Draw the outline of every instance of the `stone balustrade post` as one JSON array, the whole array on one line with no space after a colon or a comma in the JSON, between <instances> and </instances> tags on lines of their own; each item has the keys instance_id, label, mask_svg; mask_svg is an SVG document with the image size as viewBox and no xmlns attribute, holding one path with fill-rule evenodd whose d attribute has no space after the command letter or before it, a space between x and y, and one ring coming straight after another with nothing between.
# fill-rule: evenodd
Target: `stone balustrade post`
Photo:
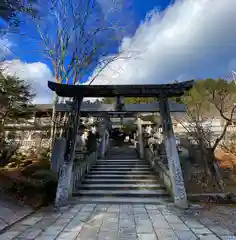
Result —
<instances>
[{"instance_id":1,"label":"stone balustrade post","mask_svg":"<svg viewBox=\"0 0 236 240\"><path fill-rule=\"evenodd\" d=\"M101 150L101 157L104 158L106 150L106 131L104 128L102 138L102 142L101 145L102 143Z\"/></svg>"}]
</instances>

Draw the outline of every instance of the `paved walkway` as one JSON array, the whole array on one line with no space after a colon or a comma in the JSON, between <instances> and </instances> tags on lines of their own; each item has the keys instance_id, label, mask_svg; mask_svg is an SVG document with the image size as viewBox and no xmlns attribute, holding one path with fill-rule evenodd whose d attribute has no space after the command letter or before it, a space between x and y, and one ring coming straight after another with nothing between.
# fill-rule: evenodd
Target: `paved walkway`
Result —
<instances>
[{"instance_id":1,"label":"paved walkway","mask_svg":"<svg viewBox=\"0 0 236 240\"><path fill-rule=\"evenodd\" d=\"M25 206L22 204L20 204L12 199L6 196L1 192L0 193L0 232L4 230L6 227L10 227L9 226L23 218L33 212L33 210L29 207Z\"/></svg>"},{"instance_id":2,"label":"paved walkway","mask_svg":"<svg viewBox=\"0 0 236 240\"><path fill-rule=\"evenodd\" d=\"M236 239L231 232L218 226L209 224L204 224L197 220L186 212L177 209L171 204L164 203L160 205L134 205L130 204L126 205L102 204L78 204L65 208L60 213L56 213L49 209L42 210L36 213L19 223L17 223L0 236L1 240L15 239L16 240L55 240L53 239L61 240L72 239L85 240L127 240L157 240L192 240L196 239L213 240L218 239L227 240Z\"/></svg>"}]
</instances>

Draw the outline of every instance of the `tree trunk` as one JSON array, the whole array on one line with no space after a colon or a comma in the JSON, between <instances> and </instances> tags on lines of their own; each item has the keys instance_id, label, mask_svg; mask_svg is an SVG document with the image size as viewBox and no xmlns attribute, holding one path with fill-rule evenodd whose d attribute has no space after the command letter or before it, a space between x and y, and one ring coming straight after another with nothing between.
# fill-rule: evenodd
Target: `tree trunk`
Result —
<instances>
[{"instance_id":1,"label":"tree trunk","mask_svg":"<svg viewBox=\"0 0 236 240\"><path fill-rule=\"evenodd\" d=\"M216 140L212 148L213 152L214 152L220 142L224 137L227 131L228 125L229 127L230 122L227 122L225 125L221 134Z\"/></svg>"},{"instance_id":2,"label":"tree trunk","mask_svg":"<svg viewBox=\"0 0 236 240\"><path fill-rule=\"evenodd\" d=\"M199 134L199 140L200 148L201 158L204 164L204 168L206 176L210 176L211 174L211 172L209 168L208 161L208 151L206 151L204 143L204 139L202 139L201 134L197 133Z\"/></svg>"},{"instance_id":3,"label":"tree trunk","mask_svg":"<svg viewBox=\"0 0 236 240\"><path fill-rule=\"evenodd\" d=\"M217 160L216 160L214 152L212 152L212 157L213 161L212 161L214 172L215 177L217 184L221 191L225 190L224 189L224 182L222 176L220 172L219 165L217 164Z\"/></svg>"},{"instance_id":4,"label":"tree trunk","mask_svg":"<svg viewBox=\"0 0 236 240\"><path fill-rule=\"evenodd\" d=\"M52 115L51 130L50 148L52 150L54 143L55 139L56 125L56 105L58 102L59 98L55 92L54 92L52 108Z\"/></svg>"}]
</instances>

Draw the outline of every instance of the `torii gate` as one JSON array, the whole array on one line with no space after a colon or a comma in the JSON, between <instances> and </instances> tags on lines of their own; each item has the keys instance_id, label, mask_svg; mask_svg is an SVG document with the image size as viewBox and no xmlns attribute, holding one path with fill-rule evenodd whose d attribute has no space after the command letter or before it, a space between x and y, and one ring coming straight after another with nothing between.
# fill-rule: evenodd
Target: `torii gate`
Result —
<instances>
[{"instance_id":1,"label":"torii gate","mask_svg":"<svg viewBox=\"0 0 236 240\"><path fill-rule=\"evenodd\" d=\"M140 114L160 112L160 103L156 101L151 103L131 104L121 104L121 97L117 97L117 101L113 104L95 103L91 103L83 102L81 103L80 114L82 117L86 116L107 117L119 117L117 118L123 117L135 117L137 121L136 122L138 128L139 134L139 153L141 158L145 157L144 156L144 149L142 135L142 128L141 123ZM185 104L179 104L173 101L169 101L170 112L185 112L186 108ZM69 112L72 110L72 106L71 102L67 103L60 103L56 105L56 112ZM102 156L104 156L105 152L102 152Z\"/></svg>"},{"instance_id":2,"label":"torii gate","mask_svg":"<svg viewBox=\"0 0 236 240\"><path fill-rule=\"evenodd\" d=\"M70 182L69 180L72 169L75 147L76 133L78 128L80 111L81 109L81 104L84 97L140 97L155 97L159 98L159 108L161 119L167 156L173 191L175 204L180 207L187 207L187 199L177 148L170 115L170 107L168 98L181 96L193 87L194 81L188 81L179 83L155 85L74 85L60 84L53 82L48 82L48 86L52 91L56 92L58 96L73 98L73 103L70 110L72 114L70 127L69 129L67 142L64 155L64 163L62 167L58 182L58 187L57 194L58 204L65 202L68 198L68 191Z\"/></svg>"}]
</instances>

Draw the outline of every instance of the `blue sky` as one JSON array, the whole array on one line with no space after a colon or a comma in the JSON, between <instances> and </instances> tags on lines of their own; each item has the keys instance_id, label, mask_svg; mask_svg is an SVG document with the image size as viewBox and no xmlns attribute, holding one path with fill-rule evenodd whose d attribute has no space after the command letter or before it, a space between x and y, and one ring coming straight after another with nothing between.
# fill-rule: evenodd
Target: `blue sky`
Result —
<instances>
[{"instance_id":1,"label":"blue sky","mask_svg":"<svg viewBox=\"0 0 236 240\"><path fill-rule=\"evenodd\" d=\"M13 53L23 61L29 63L36 62L44 62L53 70L50 62L43 53L43 49L42 43L39 36L34 24L29 24L31 22L27 21L21 25L21 32L30 35L25 37L21 35L14 35L9 38L16 44L13 48ZM126 9L124 9L122 13L127 17L132 16L132 19L129 19L129 28L126 32L127 36L133 35L142 20L143 21L145 18L146 14L154 8L157 8L161 10L165 9L171 2L173 0L149 0L144 4L144 0L133 0L129 2L129 3ZM24 17L21 17L22 21L25 21ZM119 47L118 43L116 47Z\"/></svg>"},{"instance_id":2,"label":"blue sky","mask_svg":"<svg viewBox=\"0 0 236 240\"><path fill-rule=\"evenodd\" d=\"M122 56L112 63L100 73L93 84L130 84L167 83L177 80L181 81L185 80L210 77L224 77L230 74L231 70L236 70L236 0L165 0L134 0L116 1L120 4L119 9L116 13L109 11L112 7L111 0L97 0L98 4L98 9L100 16L108 16L107 19L117 22L126 28L124 32L116 31L119 41L113 41L111 46L107 41L106 56L113 56L118 53ZM45 57L43 44L34 25L28 21L22 24L20 30L24 35L6 35L4 39L0 39L0 45L7 46L12 49L13 54L9 56L9 50L2 48L8 56L8 69L9 73L14 73L32 83L38 94L36 101L41 102L48 102L52 95L47 88L47 81L53 78L53 68L50 60ZM92 69L88 69L88 74L84 74L83 80L87 80L97 72L96 65L100 59L100 57L93 62ZM54 32L51 29L49 33ZM128 58L125 56L132 56Z\"/></svg>"}]
</instances>

